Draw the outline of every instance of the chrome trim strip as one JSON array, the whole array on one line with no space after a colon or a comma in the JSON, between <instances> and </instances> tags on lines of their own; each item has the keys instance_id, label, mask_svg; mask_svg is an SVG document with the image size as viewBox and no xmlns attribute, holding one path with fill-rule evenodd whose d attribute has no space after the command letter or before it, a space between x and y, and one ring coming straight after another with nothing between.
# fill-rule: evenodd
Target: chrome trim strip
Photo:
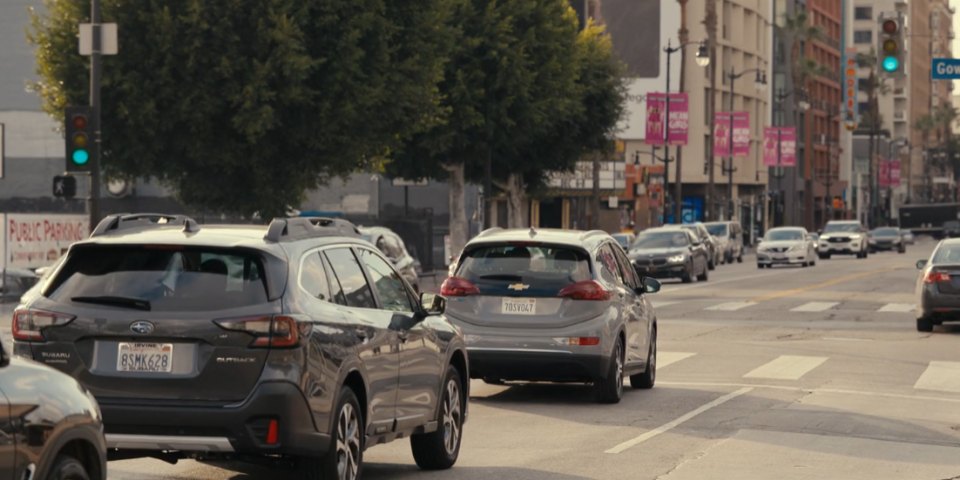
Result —
<instances>
[{"instance_id":1,"label":"chrome trim strip","mask_svg":"<svg viewBox=\"0 0 960 480\"><path fill-rule=\"evenodd\" d=\"M228 439L224 437L178 436L154 435L114 434L105 434L107 448L141 450L155 450L166 451L170 450L208 452L233 452L234 448Z\"/></svg>"},{"instance_id":2,"label":"chrome trim strip","mask_svg":"<svg viewBox=\"0 0 960 480\"><path fill-rule=\"evenodd\" d=\"M494 352L510 352L533 353L567 354L573 355L573 352L562 350L535 349L519 348L475 348L467 347L468 353L471 351Z\"/></svg>"}]
</instances>

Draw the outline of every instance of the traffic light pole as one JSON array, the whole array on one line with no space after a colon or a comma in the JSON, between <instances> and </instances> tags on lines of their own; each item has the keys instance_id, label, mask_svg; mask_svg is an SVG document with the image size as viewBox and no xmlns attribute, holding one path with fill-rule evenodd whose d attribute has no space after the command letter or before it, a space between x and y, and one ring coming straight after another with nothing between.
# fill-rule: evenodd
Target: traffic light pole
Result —
<instances>
[{"instance_id":1,"label":"traffic light pole","mask_svg":"<svg viewBox=\"0 0 960 480\"><path fill-rule=\"evenodd\" d=\"M100 112L101 100L100 93L102 61L101 53L102 49L100 0L91 0L92 46L90 84L89 98L92 109L92 119L94 127L93 152L90 173L90 190L88 199L89 229L92 231L100 220L100 201L101 175L100 162L102 157L101 140L101 116Z\"/></svg>"}]
</instances>

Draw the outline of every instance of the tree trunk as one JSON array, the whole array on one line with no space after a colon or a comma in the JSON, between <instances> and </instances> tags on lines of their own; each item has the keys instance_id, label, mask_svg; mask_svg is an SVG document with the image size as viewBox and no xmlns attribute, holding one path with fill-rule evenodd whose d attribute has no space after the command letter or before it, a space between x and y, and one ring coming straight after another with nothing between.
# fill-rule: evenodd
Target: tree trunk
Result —
<instances>
[{"instance_id":1,"label":"tree trunk","mask_svg":"<svg viewBox=\"0 0 960 480\"><path fill-rule=\"evenodd\" d=\"M510 174L508 178L506 188L507 200L508 228L526 228L526 222L524 209L525 205L524 185L522 176L518 174Z\"/></svg>"},{"instance_id":2,"label":"tree trunk","mask_svg":"<svg viewBox=\"0 0 960 480\"><path fill-rule=\"evenodd\" d=\"M449 174L449 211L450 218L449 223L451 254L455 259L466 244L469 230L467 220L465 204L465 191L464 166L461 162L450 165L443 166Z\"/></svg>"}]
</instances>

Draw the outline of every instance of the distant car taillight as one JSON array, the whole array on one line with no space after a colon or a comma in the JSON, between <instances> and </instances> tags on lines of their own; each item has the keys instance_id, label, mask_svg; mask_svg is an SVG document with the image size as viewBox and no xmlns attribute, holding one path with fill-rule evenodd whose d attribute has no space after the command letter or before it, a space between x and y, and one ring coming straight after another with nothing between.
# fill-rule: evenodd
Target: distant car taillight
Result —
<instances>
[{"instance_id":1,"label":"distant car taillight","mask_svg":"<svg viewBox=\"0 0 960 480\"><path fill-rule=\"evenodd\" d=\"M929 284L939 283L944 282L951 282L951 276L945 272L939 271L932 271L928 272L924 279L924 283Z\"/></svg>"},{"instance_id":2,"label":"distant car taillight","mask_svg":"<svg viewBox=\"0 0 960 480\"><path fill-rule=\"evenodd\" d=\"M46 328L62 326L71 322L76 317L69 315L41 310L25 309L18 309L14 311L12 325L12 334L15 340L26 341L46 341L42 331Z\"/></svg>"},{"instance_id":3,"label":"distant car taillight","mask_svg":"<svg viewBox=\"0 0 960 480\"><path fill-rule=\"evenodd\" d=\"M460 297L462 296L477 295L481 293L478 287L469 281L461 277L452 276L445 279L441 286L440 293L442 296L449 297Z\"/></svg>"},{"instance_id":4,"label":"distant car taillight","mask_svg":"<svg viewBox=\"0 0 960 480\"><path fill-rule=\"evenodd\" d=\"M558 293L558 297L569 298L575 300L594 300L601 301L610 299L611 295L604 287L594 280L588 280L575 283L564 288Z\"/></svg>"},{"instance_id":5,"label":"distant car taillight","mask_svg":"<svg viewBox=\"0 0 960 480\"><path fill-rule=\"evenodd\" d=\"M303 324L291 315L279 315L273 316L265 315L261 316L215 320L214 323L226 330L245 332L254 336L254 340L249 346L256 348L287 348L297 346L301 336L309 333L310 328L309 324Z\"/></svg>"}]
</instances>

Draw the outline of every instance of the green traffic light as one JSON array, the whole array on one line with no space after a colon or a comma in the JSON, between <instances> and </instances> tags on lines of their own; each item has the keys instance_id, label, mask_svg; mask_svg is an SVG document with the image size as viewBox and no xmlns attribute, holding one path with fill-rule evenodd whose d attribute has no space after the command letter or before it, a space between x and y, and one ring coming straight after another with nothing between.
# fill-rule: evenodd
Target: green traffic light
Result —
<instances>
[{"instance_id":1,"label":"green traffic light","mask_svg":"<svg viewBox=\"0 0 960 480\"><path fill-rule=\"evenodd\" d=\"M892 56L884 57L882 64L882 68L887 72L896 72L899 67L899 62L897 58Z\"/></svg>"},{"instance_id":2,"label":"green traffic light","mask_svg":"<svg viewBox=\"0 0 960 480\"><path fill-rule=\"evenodd\" d=\"M85 165L89 160L89 153L84 149L76 149L72 154L72 160L74 164L79 165Z\"/></svg>"}]
</instances>

